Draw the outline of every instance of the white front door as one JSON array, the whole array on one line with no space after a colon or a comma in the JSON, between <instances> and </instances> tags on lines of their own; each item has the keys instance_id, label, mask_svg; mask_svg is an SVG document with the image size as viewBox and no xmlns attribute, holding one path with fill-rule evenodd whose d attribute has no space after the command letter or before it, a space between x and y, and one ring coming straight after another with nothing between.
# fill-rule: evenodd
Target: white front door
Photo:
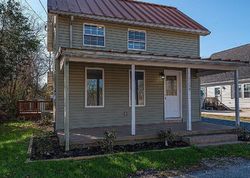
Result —
<instances>
[{"instance_id":1,"label":"white front door","mask_svg":"<svg viewBox=\"0 0 250 178\"><path fill-rule=\"evenodd\" d=\"M164 103L165 119L177 119L181 117L181 75L181 71L165 70L164 92Z\"/></svg>"}]
</instances>

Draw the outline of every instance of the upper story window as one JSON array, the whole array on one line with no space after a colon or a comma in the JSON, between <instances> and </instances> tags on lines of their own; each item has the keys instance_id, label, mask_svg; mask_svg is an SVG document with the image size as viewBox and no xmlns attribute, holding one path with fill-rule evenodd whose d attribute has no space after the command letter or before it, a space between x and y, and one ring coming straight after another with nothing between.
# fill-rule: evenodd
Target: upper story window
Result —
<instances>
[{"instance_id":1,"label":"upper story window","mask_svg":"<svg viewBox=\"0 0 250 178\"><path fill-rule=\"evenodd\" d=\"M84 45L91 46L104 47L105 45L105 27L101 25L85 24L84 25Z\"/></svg>"},{"instance_id":2,"label":"upper story window","mask_svg":"<svg viewBox=\"0 0 250 178\"><path fill-rule=\"evenodd\" d=\"M128 32L128 49L133 50L146 50L146 32L144 31L139 30L135 30L129 29Z\"/></svg>"}]
</instances>

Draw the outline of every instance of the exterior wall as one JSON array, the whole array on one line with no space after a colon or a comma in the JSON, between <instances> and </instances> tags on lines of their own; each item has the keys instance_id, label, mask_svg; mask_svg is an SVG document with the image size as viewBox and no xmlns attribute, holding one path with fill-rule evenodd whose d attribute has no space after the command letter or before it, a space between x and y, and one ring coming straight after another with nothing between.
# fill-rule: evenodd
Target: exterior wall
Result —
<instances>
[{"instance_id":1,"label":"exterior wall","mask_svg":"<svg viewBox=\"0 0 250 178\"><path fill-rule=\"evenodd\" d=\"M216 87L220 87L221 89L221 102L227 106L231 108L235 108L235 99L233 98L231 98L231 85L233 84L228 84L224 85L210 86L205 87L207 88L207 97L215 97L215 95L214 91ZM239 98L240 108L242 109L246 108L250 108L250 98Z\"/></svg>"},{"instance_id":2,"label":"exterior wall","mask_svg":"<svg viewBox=\"0 0 250 178\"><path fill-rule=\"evenodd\" d=\"M184 33L170 31L150 28L139 27L128 25L118 24L96 21L92 21L75 17L75 18L72 24L73 33L72 47L75 48L91 48L89 47L83 46L83 23L90 23L97 24L105 26L105 47L93 48L96 49L101 49L127 51L127 36L128 28L143 30L145 30L147 35L146 36L147 43L146 47L148 51L146 52L172 55L176 55L198 57L199 55L199 35ZM70 25L69 17L58 16L57 32L57 44L56 51L60 47L70 47L70 32L69 23Z\"/></svg>"},{"instance_id":3,"label":"exterior wall","mask_svg":"<svg viewBox=\"0 0 250 178\"><path fill-rule=\"evenodd\" d=\"M69 117L70 119L70 128L89 127L97 127L115 125L130 125L131 121L131 109L129 106L129 72L130 66L122 65L92 64L71 62L70 65L69 87L70 101L69 105L70 109ZM145 70L146 107L136 107L136 123L139 124L161 123L164 119L164 81L160 78L159 73L164 71L165 68L153 67L136 66L136 69L141 70ZM85 67L99 67L104 69L104 75L105 79L104 83L105 87L105 103L104 108L85 108L85 75ZM63 71L58 70L59 66L57 62L57 84L56 125L56 129L63 129ZM200 120L200 102L199 98L200 90L199 78L192 78L192 118L194 122ZM187 99L186 94L185 69L183 69L182 84L183 85L182 92L182 96L183 100L182 104L183 112L183 120L186 120L186 107ZM171 70L175 70L172 67Z\"/></svg>"}]
</instances>

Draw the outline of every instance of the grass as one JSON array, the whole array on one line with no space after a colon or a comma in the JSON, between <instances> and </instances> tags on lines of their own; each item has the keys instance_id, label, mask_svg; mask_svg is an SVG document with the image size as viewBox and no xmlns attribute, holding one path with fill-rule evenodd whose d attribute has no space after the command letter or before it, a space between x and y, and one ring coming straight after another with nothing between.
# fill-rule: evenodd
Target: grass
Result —
<instances>
[{"instance_id":1,"label":"grass","mask_svg":"<svg viewBox=\"0 0 250 178\"><path fill-rule=\"evenodd\" d=\"M226 120L235 121L235 117L233 116L226 116L222 115L208 114L202 114L201 116L205 118L209 118L220 119ZM240 117L241 121L246 122L250 122L250 117L241 117L241 119Z\"/></svg>"},{"instance_id":2,"label":"grass","mask_svg":"<svg viewBox=\"0 0 250 178\"><path fill-rule=\"evenodd\" d=\"M58 178L67 177L89 177L93 178L98 177L127 177L128 174L132 174L139 170L148 169L164 170L169 169L181 169L190 167L199 164L202 159L206 158L232 156L250 158L250 145L246 144L232 145L199 149L194 147L188 148L155 152L150 151L141 153L137 153L133 155L126 153L89 160L46 162L24 163L27 158L27 151L29 139L33 132L40 132L36 125L30 122L18 121L10 121L12 122L0 123L0 177L9 177L14 178L27 177L31 178L48 177Z\"/></svg>"}]
</instances>

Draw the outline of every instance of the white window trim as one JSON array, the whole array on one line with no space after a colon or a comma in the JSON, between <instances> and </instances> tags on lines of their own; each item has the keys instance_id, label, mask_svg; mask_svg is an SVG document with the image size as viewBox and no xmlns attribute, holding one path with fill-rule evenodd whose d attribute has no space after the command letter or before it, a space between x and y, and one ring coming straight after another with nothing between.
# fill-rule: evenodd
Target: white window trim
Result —
<instances>
[{"instance_id":1,"label":"white window trim","mask_svg":"<svg viewBox=\"0 0 250 178\"><path fill-rule=\"evenodd\" d=\"M127 32L127 48L128 50L141 51L147 51L147 35L146 30L142 30L134 29L129 28ZM129 44L128 46L129 42L129 31L133 31L144 32L145 34L145 49L137 49L129 48Z\"/></svg>"},{"instance_id":2,"label":"white window trim","mask_svg":"<svg viewBox=\"0 0 250 178\"><path fill-rule=\"evenodd\" d=\"M106 44L106 29L104 25L89 23L84 23L83 26L83 46L94 47L98 47L105 48ZM92 45L86 44L84 43L85 39L84 40L85 34L85 25L91 25L99 27L103 27L104 29L104 35L103 36L101 35L92 35L95 36L104 37L104 46L98 45Z\"/></svg>"},{"instance_id":3,"label":"white window trim","mask_svg":"<svg viewBox=\"0 0 250 178\"><path fill-rule=\"evenodd\" d=\"M104 70L103 68L87 67L85 67L85 108L104 108L105 102L105 95L104 97L105 93L105 83ZM102 71L103 83L103 105L101 106L88 106L87 103L87 70L100 70Z\"/></svg>"},{"instance_id":4,"label":"white window trim","mask_svg":"<svg viewBox=\"0 0 250 178\"><path fill-rule=\"evenodd\" d=\"M242 84L242 98L248 100L246 99L250 99L250 97L246 98L245 98L244 85L250 85L250 83L246 83Z\"/></svg>"},{"instance_id":5,"label":"white window trim","mask_svg":"<svg viewBox=\"0 0 250 178\"><path fill-rule=\"evenodd\" d=\"M146 105L146 87L145 83L146 85L145 74L145 70L135 70L135 72L143 72L144 82L144 105L136 105L136 107L145 107ZM131 68L129 71L129 107L131 107L132 106L131 101L130 97L131 99L131 93L130 89L131 83L131 78L130 80L131 76L130 78Z\"/></svg>"}]
</instances>

